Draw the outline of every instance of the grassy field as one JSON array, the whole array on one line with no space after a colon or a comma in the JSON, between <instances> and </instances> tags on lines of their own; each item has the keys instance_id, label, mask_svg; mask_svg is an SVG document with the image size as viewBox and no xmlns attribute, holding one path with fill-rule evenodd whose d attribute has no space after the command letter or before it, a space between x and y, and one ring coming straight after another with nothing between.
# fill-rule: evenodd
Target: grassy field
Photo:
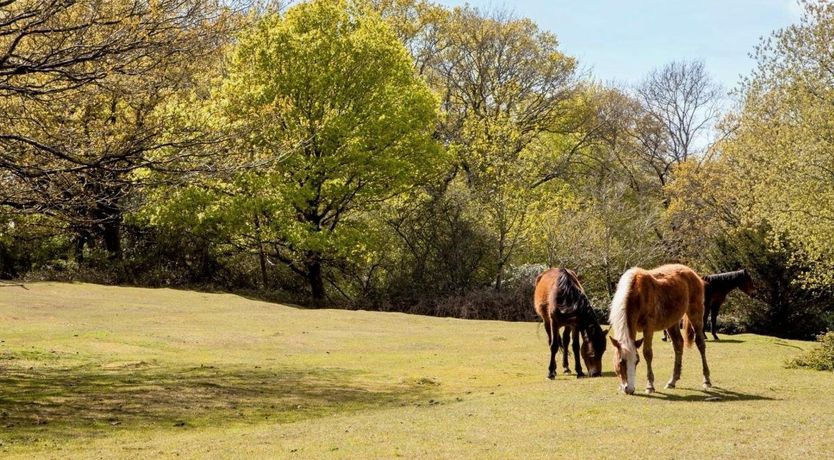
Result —
<instances>
[{"instance_id":1,"label":"grassy field","mask_svg":"<svg viewBox=\"0 0 834 460\"><path fill-rule=\"evenodd\" d=\"M561 374L556 381L545 380L547 355L544 332L537 324L456 320L360 311L306 310L251 300L232 295L72 284L37 283L22 287L0 287L0 453L3 457L94 458L192 457L197 458L460 458L590 458L618 456L663 458L834 457L834 373L784 369L783 362L812 344L750 335L727 336L721 342L707 342L715 389L702 392L697 349L685 350L683 376L676 391L661 389L671 370L672 347L658 340L654 357L659 393L628 397L617 393L608 354L604 360L605 378L579 380ZM644 389L645 367L638 367L638 392Z\"/></svg>"}]
</instances>

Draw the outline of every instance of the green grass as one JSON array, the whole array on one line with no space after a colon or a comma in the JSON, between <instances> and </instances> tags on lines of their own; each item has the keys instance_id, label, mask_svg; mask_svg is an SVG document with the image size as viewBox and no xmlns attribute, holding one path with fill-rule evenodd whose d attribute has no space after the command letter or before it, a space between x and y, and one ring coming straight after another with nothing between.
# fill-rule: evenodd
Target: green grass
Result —
<instances>
[{"instance_id":1,"label":"green grass","mask_svg":"<svg viewBox=\"0 0 834 460\"><path fill-rule=\"evenodd\" d=\"M308 310L250 300L233 295L73 284L41 283L0 289L0 455L5 457L118 458L176 457L195 458L393 458L583 458L637 456L669 458L832 457L834 450L834 373L784 368L784 363L814 344L749 335L725 336L726 340L707 343L715 390L702 392L697 350L685 350L683 376L676 391L661 389L671 370L671 345L655 340L655 369L659 393L628 397L617 393L608 355L604 358L605 378L580 380L561 375L554 381L545 380L547 354L543 330L537 324L457 320L360 311ZM638 367L639 392L644 388L645 367Z\"/></svg>"}]
</instances>

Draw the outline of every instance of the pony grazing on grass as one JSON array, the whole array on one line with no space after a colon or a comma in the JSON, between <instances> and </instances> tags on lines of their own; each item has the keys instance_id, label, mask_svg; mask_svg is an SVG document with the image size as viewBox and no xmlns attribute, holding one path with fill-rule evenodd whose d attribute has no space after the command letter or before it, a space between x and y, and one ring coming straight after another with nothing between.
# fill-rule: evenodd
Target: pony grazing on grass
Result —
<instances>
[{"instance_id":1,"label":"pony grazing on grass","mask_svg":"<svg viewBox=\"0 0 834 460\"><path fill-rule=\"evenodd\" d=\"M691 268L678 264L662 265L650 271L635 267L625 272L620 279L611 306L609 321L614 332L610 338L614 348L614 369L620 380L620 388L627 394L634 394L636 367L639 360L637 350L642 344L647 370L647 393L655 392L654 386L652 338L655 331L666 330L672 340L675 354L674 371L665 388L674 388L680 377L683 345L691 346L694 337L702 359L704 388L711 388L710 375L705 352L705 339L703 330L704 286L700 277ZM683 319L684 336L678 326ZM636 332L642 332L643 338L636 340Z\"/></svg>"},{"instance_id":2,"label":"pony grazing on grass","mask_svg":"<svg viewBox=\"0 0 834 460\"><path fill-rule=\"evenodd\" d=\"M717 316L720 308L726 299L727 295L733 290L738 288L750 297L755 293L755 289L753 279L745 269L735 271L710 275L703 277L705 293L705 306L703 323L706 329L708 315L711 320L711 334L715 340L719 340L716 331L716 326Z\"/></svg>"},{"instance_id":3,"label":"pony grazing on grass","mask_svg":"<svg viewBox=\"0 0 834 460\"><path fill-rule=\"evenodd\" d=\"M537 313L542 319L547 333L550 356L548 371L548 379L555 379L556 373L555 355L560 346L559 328L563 326L566 328L563 347L565 372L569 372L567 361L567 343L569 336L573 333L573 348L577 377L584 377L580 361L580 353L591 377L601 376L601 360L606 347L605 333L600 327L590 303L574 272L563 268L553 268L537 276L534 297L534 306ZM584 339L580 350L578 337L581 333Z\"/></svg>"}]
</instances>

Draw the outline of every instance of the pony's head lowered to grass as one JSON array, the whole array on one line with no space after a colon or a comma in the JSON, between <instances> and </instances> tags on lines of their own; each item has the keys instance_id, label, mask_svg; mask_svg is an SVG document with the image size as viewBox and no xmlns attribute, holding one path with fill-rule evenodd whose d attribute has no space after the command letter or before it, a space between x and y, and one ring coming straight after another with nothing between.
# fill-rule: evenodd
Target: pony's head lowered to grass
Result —
<instances>
[{"instance_id":1,"label":"pony's head lowered to grass","mask_svg":"<svg viewBox=\"0 0 834 460\"><path fill-rule=\"evenodd\" d=\"M639 357L637 350L642 343L642 339L635 342L634 335L629 328L627 314L627 304L628 298L634 278L634 269L626 272L620 279L610 308L609 322L614 332L610 339L614 347L613 358L614 371L620 380L620 389L627 394L633 394L635 390L635 383L636 367L639 362Z\"/></svg>"},{"instance_id":2,"label":"pony's head lowered to grass","mask_svg":"<svg viewBox=\"0 0 834 460\"><path fill-rule=\"evenodd\" d=\"M609 330L604 330L595 322L587 327L582 333L584 337L581 347L581 355L584 361L590 377L598 377L602 375L602 357L606 349L606 336Z\"/></svg>"},{"instance_id":3,"label":"pony's head lowered to grass","mask_svg":"<svg viewBox=\"0 0 834 460\"><path fill-rule=\"evenodd\" d=\"M623 346L619 341L612 337L610 339L614 347L613 359L614 371L620 380L620 389L627 394L632 395L635 390L635 383L636 367L640 360L637 351L644 339L634 341L627 346Z\"/></svg>"}]
</instances>

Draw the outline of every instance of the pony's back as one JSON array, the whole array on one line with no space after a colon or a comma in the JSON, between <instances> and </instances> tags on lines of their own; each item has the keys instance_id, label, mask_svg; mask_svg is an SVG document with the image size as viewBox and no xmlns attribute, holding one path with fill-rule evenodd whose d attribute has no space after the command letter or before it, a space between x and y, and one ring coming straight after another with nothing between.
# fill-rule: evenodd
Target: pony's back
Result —
<instances>
[{"instance_id":1,"label":"pony's back","mask_svg":"<svg viewBox=\"0 0 834 460\"><path fill-rule=\"evenodd\" d=\"M553 268L544 272L537 277L534 295L534 305L537 312L543 319L558 310L560 314L569 316L577 314L581 310L590 309L590 303L576 275L571 270L563 268Z\"/></svg>"}]
</instances>

